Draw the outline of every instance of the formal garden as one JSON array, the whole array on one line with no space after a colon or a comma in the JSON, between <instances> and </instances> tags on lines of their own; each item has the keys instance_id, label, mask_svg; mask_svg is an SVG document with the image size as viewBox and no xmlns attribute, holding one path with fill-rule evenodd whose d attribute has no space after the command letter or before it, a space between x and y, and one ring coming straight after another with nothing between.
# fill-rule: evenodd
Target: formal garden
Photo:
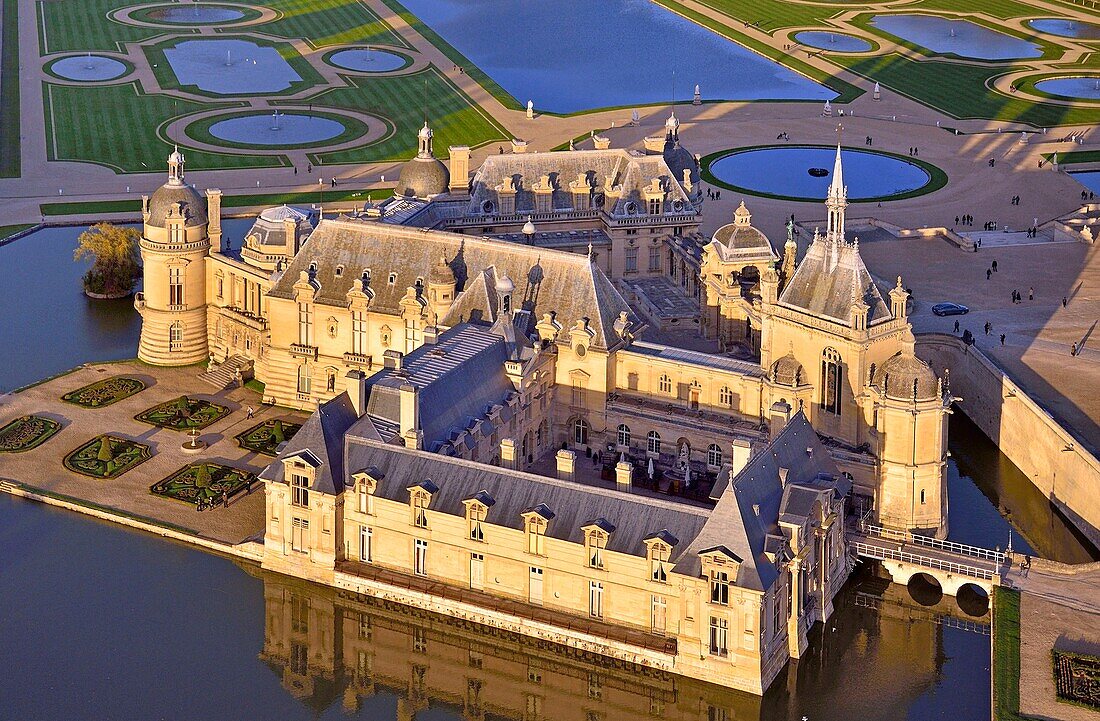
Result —
<instances>
[{"instance_id":1,"label":"formal garden","mask_svg":"<svg viewBox=\"0 0 1100 721\"><path fill-rule=\"evenodd\" d=\"M63 401L86 408L99 408L108 406L139 393L146 388L145 383L138 379L122 376L100 380L77 389L62 396Z\"/></svg>"},{"instance_id":2,"label":"formal garden","mask_svg":"<svg viewBox=\"0 0 1100 721\"><path fill-rule=\"evenodd\" d=\"M152 494L196 505L201 509L232 498L239 493L249 490L252 484L257 481L257 477L250 472L215 463L200 462L183 467L171 475L154 484L149 488Z\"/></svg>"},{"instance_id":3,"label":"formal garden","mask_svg":"<svg viewBox=\"0 0 1100 721\"><path fill-rule=\"evenodd\" d=\"M1051 654L1054 667L1055 691L1058 698L1063 701L1095 710L1100 712L1100 657L1055 649Z\"/></svg>"},{"instance_id":4,"label":"formal garden","mask_svg":"<svg viewBox=\"0 0 1100 721\"><path fill-rule=\"evenodd\" d=\"M150 447L132 440L108 434L103 434L92 439L65 456L63 463L68 470L90 477L106 480L117 478L147 460L152 456Z\"/></svg>"},{"instance_id":5,"label":"formal garden","mask_svg":"<svg viewBox=\"0 0 1100 721\"><path fill-rule=\"evenodd\" d=\"M17 453L31 450L46 442L61 429L61 423L52 419L35 415L27 415L15 419L0 428L0 453Z\"/></svg>"},{"instance_id":6,"label":"formal garden","mask_svg":"<svg viewBox=\"0 0 1100 721\"><path fill-rule=\"evenodd\" d=\"M231 413L229 408L209 401L188 396L181 396L145 410L134 417L138 420L162 428L183 432L193 430L201 430Z\"/></svg>"},{"instance_id":7,"label":"formal garden","mask_svg":"<svg viewBox=\"0 0 1100 721\"><path fill-rule=\"evenodd\" d=\"M283 443L291 439L301 428L300 424L288 422L278 419L271 419L263 422L237 435L236 439L240 447L260 454L273 457L277 455L278 447Z\"/></svg>"}]
</instances>

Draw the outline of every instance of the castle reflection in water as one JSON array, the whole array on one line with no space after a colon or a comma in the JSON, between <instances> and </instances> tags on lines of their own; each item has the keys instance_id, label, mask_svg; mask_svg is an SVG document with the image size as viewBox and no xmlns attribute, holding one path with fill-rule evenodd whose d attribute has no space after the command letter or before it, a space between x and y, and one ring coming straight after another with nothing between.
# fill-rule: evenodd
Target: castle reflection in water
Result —
<instances>
[{"instance_id":1,"label":"castle reflection in water","mask_svg":"<svg viewBox=\"0 0 1100 721\"><path fill-rule=\"evenodd\" d=\"M421 717L479 720L500 718L527 721L622 721L651 718L673 721L747 721L808 718L812 721L858 718L862 721L904 718L910 710L957 709L965 718L988 718L988 615L973 617L961 612L949 596L933 605L920 605L906 589L864 573L849 583L833 620L814 631L820 634L811 653L791 665L763 698L649 669L622 664L498 630L482 627L270 573L249 569L263 579L265 606L264 645L258 657L278 675L284 688L319 716L324 712L406 721ZM955 670L944 684L944 665L960 654L959 662L971 665L986 678L984 687ZM966 715L970 705L978 715Z\"/></svg>"}]
</instances>

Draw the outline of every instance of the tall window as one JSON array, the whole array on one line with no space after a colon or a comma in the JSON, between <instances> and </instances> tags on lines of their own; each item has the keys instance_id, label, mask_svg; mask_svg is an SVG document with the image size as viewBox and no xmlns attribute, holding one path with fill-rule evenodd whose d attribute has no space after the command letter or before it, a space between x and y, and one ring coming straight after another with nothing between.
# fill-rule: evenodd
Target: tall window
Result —
<instances>
[{"instance_id":1,"label":"tall window","mask_svg":"<svg viewBox=\"0 0 1100 721\"><path fill-rule=\"evenodd\" d=\"M667 601L663 596L653 595L651 598L651 627L653 631L662 633L666 630L667 622Z\"/></svg>"},{"instance_id":2,"label":"tall window","mask_svg":"<svg viewBox=\"0 0 1100 721\"><path fill-rule=\"evenodd\" d=\"M303 553L308 552L308 536L309 524L308 520L294 517L292 521L292 550L296 552Z\"/></svg>"},{"instance_id":3,"label":"tall window","mask_svg":"<svg viewBox=\"0 0 1100 721\"><path fill-rule=\"evenodd\" d=\"M479 553L471 553L470 558L470 585L471 589L479 590L484 587L484 555Z\"/></svg>"},{"instance_id":4,"label":"tall window","mask_svg":"<svg viewBox=\"0 0 1100 721\"><path fill-rule=\"evenodd\" d=\"M653 198L649 200L649 215L657 215L661 214L662 207L662 203L661 199L657 198Z\"/></svg>"},{"instance_id":5,"label":"tall window","mask_svg":"<svg viewBox=\"0 0 1100 721\"><path fill-rule=\"evenodd\" d=\"M841 411L842 368L840 355L835 349L825 348L822 357L822 387L821 406L824 411L838 415Z\"/></svg>"},{"instance_id":6,"label":"tall window","mask_svg":"<svg viewBox=\"0 0 1100 721\"><path fill-rule=\"evenodd\" d=\"M311 368L309 363L303 363L298 369L297 389L299 394L309 394L311 391Z\"/></svg>"},{"instance_id":7,"label":"tall window","mask_svg":"<svg viewBox=\"0 0 1100 721\"><path fill-rule=\"evenodd\" d=\"M369 490L368 484L364 481L359 484L358 493L358 508L359 512L364 514L373 515L374 511L374 500Z\"/></svg>"},{"instance_id":8,"label":"tall window","mask_svg":"<svg viewBox=\"0 0 1100 721\"><path fill-rule=\"evenodd\" d=\"M710 654L716 656L724 657L728 655L728 646L727 642L728 634L728 620L723 618L711 617L710 622L709 646Z\"/></svg>"},{"instance_id":9,"label":"tall window","mask_svg":"<svg viewBox=\"0 0 1100 721\"><path fill-rule=\"evenodd\" d=\"M182 306L184 303L184 287L182 273L183 269L180 267L171 267L169 270L169 306Z\"/></svg>"},{"instance_id":10,"label":"tall window","mask_svg":"<svg viewBox=\"0 0 1100 721\"><path fill-rule=\"evenodd\" d=\"M781 598L778 592L776 592L772 600L772 633L773 637L778 635L780 633L781 615Z\"/></svg>"},{"instance_id":11,"label":"tall window","mask_svg":"<svg viewBox=\"0 0 1100 721\"><path fill-rule=\"evenodd\" d=\"M543 568L531 566L529 569L529 600L531 604L540 605L543 603L543 586L544 572Z\"/></svg>"},{"instance_id":12,"label":"tall window","mask_svg":"<svg viewBox=\"0 0 1100 721\"><path fill-rule=\"evenodd\" d=\"M667 565L669 558L669 548L662 543L653 542L650 546L649 552L650 572L651 580L661 583L667 583Z\"/></svg>"},{"instance_id":13,"label":"tall window","mask_svg":"<svg viewBox=\"0 0 1100 721\"><path fill-rule=\"evenodd\" d=\"M590 581L589 608L590 616L597 618L603 618L603 587L602 582Z\"/></svg>"},{"instance_id":14,"label":"tall window","mask_svg":"<svg viewBox=\"0 0 1100 721\"><path fill-rule=\"evenodd\" d=\"M633 272L637 271L638 249L635 247L629 247L625 249L625 266L624 270L627 272Z\"/></svg>"},{"instance_id":15,"label":"tall window","mask_svg":"<svg viewBox=\"0 0 1100 721\"><path fill-rule=\"evenodd\" d=\"M660 246L654 246L649 249L648 260L648 270L651 272L655 272L660 270L661 259L660 256Z\"/></svg>"},{"instance_id":16,"label":"tall window","mask_svg":"<svg viewBox=\"0 0 1100 721\"><path fill-rule=\"evenodd\" d=\"M420 330L415 319L410 318L405 320L405 325L406 351L411 351L420 346Z\"/></svg>"},{"instance_id":17,"label":"tall window","mask_svg":"<svg viewBox=\"0 0 1100 721\"><path fill-rule=\"evenodd\" d=\"M476 541L484 541L485 539L483 524L486 516L486 508L479 503L470 503L468 512L469 538Z\"/></svg>"},{"instance_id":18,"label":"tall window","mask_svg":"<svg viewBox=\"0 0 1100 721\"><path fill-rule=\"evenodd\" d=\"M733 392L728 386L724 386L720 389L719 396L719 401L721 405L728 406L732 406L733 402Z\"/></svg>"},{"instance_id":19,"label":"tall window","mask_svg":"<svg viewBox=\"0 0 1100 721\"><path fill-rule=\"evenodd\" d=\"M672 393L672 381L670 377L664 374L662 374L659 379L659 391L663 393Z\"/></svg>"},{"instance_id":20,"label":"tall window","mask_svg":"<svg viewBox=\"0 0 1100 721\"><path fill-rule=\"evenodd\" d=\"M647 452L655 454L660 454L661 448L661 439L659 433L655 431L650 431L647 435Z\"/></svg>"},{"instance_id":21,"label":"tall window","mask_svg":"<svg viewBox=\"0 0 1100 721\"><path fill-rule=\"evenodd\" d=\"M426 512L428 504L429 498L428 494L421 492L414 492L411 499L412 503L412 519L413 525L419 528L428 528L428 518Z\"/></svg>"},{"instance_id":22,"label":"tall window","mask_svg":"<svg viewBox=\"0 0 1100 721\"><path fill-rule=\"evenodd\" d=\"M414 557L413 570L416 575L427 576L427 556L428 542L421 539L416 539L414 543Z\"/></svg>"},{"instance_id":23,"label":"tall window","mask_svg":"<svg viewBox=\"0 0 1100 721\"><path fill-rule=\"evenodd\" d=\"M308 508L309 504L309 479L305 476L298 474L291 474L292 498L292 504L299 507Z\"/></svg>"},{"instance_id":24,"label":"tall window","mask_svg":"<svg viewBox=\"0 0 1100 721\"><path fill-rule=\"evenodd\" d=\"M604 569L604 551L606 547L607 535L599 531L593 530L586 533L586 553L588 561L588 567L596 569Z\"/></svg>"},{"instance_id":25,"label":"tall window","mask_svg":"<svg viewBox=\"0 0 1100 721\"><path fill-rule=\"evenodd\" d=\"M176 321L171 324L169 331L170 346L169 347L170 351L179 349L182 344L183 334L183 326L181 322Z\"/></svg>"},{"instance_id":26,"label":"tall window","mask_svg":"<svg viewBox=\"0 0 1100 721\"><path fill-rule=\"evenodd\" d=\"M589 427L587 423L584 419L577 419L574 423L574 442L578 445L586 445L588 442Z\"/></svg>"},{"instance_id":27,"label":"tall window","mask_svg":"<svg viewBox=\"0 0 1100 721\"><path fill-rule=\"evenodd\" d=\"M372 529L363 525L360 529L360 543L359 554L361 562L370 562L372 559Z\"/></svg>"},{"instance_id":28,"label":"tall window","mask_svg":"<svg viewBox=\"0 0 1100 721\"><path fill-rule=\"evenodd\" d=\"M572 380L571 395L571 404L576 407L584 407L586 404L586 390L583 379L576 378Z\"/></svg>"},{"instance_id":29,"label":"tall window","mask_svg":"<svg viewBox=\"0 0 1100 721\"><path fill-rule=\"evenodd\" d=\"M710 468L721 468L723 461L723 454L721 448L716 444L709 444L707 452L707 463Z\"/></svg>"},{"instance_id":30,"label":"tall window","mask_svg":"<svg viewBox=\"0 0 1100 721\"><path fill-rule=\"evenodd\" d=\"M356 354L365 354L367 346L366 334L367 332L366 314L362 311L352 311L352 352Z\"/></svg>"},{"instance_id":31,"label":"tall window","mask_svg":"<svg viewBox=\"0 0 1100 721\"><path fill-rule=\"evenodd\" d=\"M727 572L722 571L716 571L711 573L710 587L711 595L710 602L716 604L725 605L729 604L730 583Z\"/></svg>"},{"instance_id":32,"label":"tall window","mask_svg":"<svg viewBox=\"0 0 1100 721\"><path fill-rule=\"evenodd\" d=\"M539 555L545 555L545 534L547 521L541 517L533 515L528 518L527 525L528 546L527 551L532 554Z\"/></svg>"},{"instance_id":33,"label":"tall window","mask_svg":"<svg viewBox=\"0 0 1100 721\"><path fill-rule=\"evenodd\" d=\"M629 447L631 438L630 428L624 424L620 424L617 429L617 442L620 447Z\"/></svg>"},{"instance_id":34,"label":"tall window","mask_svg":"<svg viewBox=\"0 0 1100 721\"><path fill-rule=\"evenodd\" d=\"M299 339L299 344L309 346L313 345L313 311L312 307L309 303L301 302L298 305Z\"/></svg>"}]
</instances>

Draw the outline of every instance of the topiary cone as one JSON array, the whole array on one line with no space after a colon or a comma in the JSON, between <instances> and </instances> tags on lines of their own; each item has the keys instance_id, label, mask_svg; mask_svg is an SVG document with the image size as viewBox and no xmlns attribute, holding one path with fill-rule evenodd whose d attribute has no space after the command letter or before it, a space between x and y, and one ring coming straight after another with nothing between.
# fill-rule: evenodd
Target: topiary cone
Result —
<instances>
[{"instance_id":1,"label":"topiary cone","mask_svg":"<svg viewBox=\"0 0 1100 721\"><path fill-rule=\"evenodd\" d=\"M97 459L102 462L107 463L113 459L113 451L110 437L106 435L102 437L97 455Z\"/></svg>"},{"instance_id":2,"label":"topiary cone","mask_svg":"<svg viewBox=\"0 0 1100 721\"><path fill-rule=\"evenodd\" d=\"M284 428L281 420L276 419L274 422L272 434L274 442L277 444L284 442L285 438Z\"/></svg>"}]
</instances>

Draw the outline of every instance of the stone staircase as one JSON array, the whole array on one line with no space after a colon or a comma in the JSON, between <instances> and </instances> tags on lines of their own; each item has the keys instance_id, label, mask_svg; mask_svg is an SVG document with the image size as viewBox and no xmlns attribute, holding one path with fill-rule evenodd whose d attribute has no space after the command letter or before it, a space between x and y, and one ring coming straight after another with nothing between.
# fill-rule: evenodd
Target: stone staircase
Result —
<instances>
[{"instance_id":1,"label":"stone staircase","mask_svg":"<svg viewBox=\"0 0 1100 721\"><path fill-rule=\"evenodd\" d=\"M220 391L233 383L239 369L242 379L251 376L253 361L243 356L232 356L219 365L199 375L201 380L214 386Z\"/></svg>"}]
</instances>

